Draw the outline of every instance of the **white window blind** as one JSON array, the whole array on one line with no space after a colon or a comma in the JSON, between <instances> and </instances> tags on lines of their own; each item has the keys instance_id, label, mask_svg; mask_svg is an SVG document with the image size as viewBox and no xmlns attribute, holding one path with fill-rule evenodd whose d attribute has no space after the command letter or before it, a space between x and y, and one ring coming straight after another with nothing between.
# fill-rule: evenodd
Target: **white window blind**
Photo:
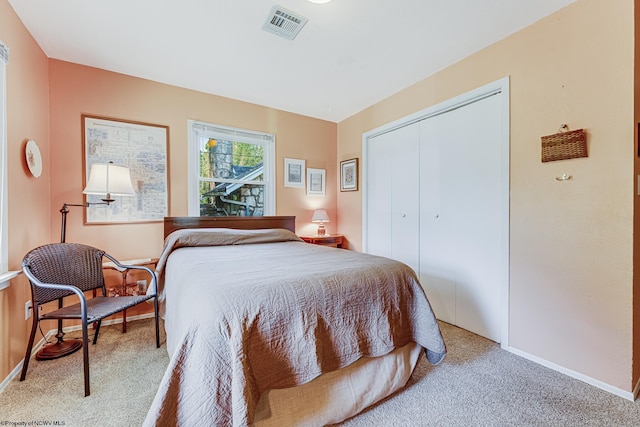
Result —
<instances>
[{"instance_id":1,"label":"white window blind","mask_svg":"<svg viewBox=\"0 0 640 427\"><path fill-rule=\"evenodd\" d=\"M273 135L268 134L237 129L221 126L216 126L200 122L196 122L194 121L191 128L196 132L211 138L225 140L231 140L257 144L269 143L273 141Z\"/></svg>"}]
</instances>

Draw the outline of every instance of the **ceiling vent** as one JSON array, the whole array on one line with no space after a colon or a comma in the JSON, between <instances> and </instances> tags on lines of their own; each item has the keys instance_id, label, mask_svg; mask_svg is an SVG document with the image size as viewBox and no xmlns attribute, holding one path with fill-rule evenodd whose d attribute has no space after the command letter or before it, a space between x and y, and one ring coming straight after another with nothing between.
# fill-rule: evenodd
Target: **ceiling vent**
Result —
<instances>
[{"instance_id":1,"label":"ceiling vent","mask_svg":"<svg viewBox=\"0 0 640 427\"><path fill-rule=\"evenodd\" d=\"M294 39L305 24L307 23L308 19L300 15L290 11L278 5L274 5L266 21L263 26L263 30L267 31L287 39L292 40Z\"/></svg>"}]
</instances>

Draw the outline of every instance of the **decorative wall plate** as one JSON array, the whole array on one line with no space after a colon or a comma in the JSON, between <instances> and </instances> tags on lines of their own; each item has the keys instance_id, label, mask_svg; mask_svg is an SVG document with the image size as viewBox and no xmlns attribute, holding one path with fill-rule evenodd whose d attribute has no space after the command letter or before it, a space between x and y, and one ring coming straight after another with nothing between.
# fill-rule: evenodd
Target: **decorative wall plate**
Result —
<instances>
[{"instance_id":1,"label":"decorative wall plate","mask_svg":"<svg viewBox=\"0 0 640 427\"><path fill-rule=\"evenodd\" d=\"M40 177L42 170L42 159L40 151L36 141L30 139L27 142L25 150L25 153L27 165L32 175L36 178Z\"/></svg>"}]
</instances>

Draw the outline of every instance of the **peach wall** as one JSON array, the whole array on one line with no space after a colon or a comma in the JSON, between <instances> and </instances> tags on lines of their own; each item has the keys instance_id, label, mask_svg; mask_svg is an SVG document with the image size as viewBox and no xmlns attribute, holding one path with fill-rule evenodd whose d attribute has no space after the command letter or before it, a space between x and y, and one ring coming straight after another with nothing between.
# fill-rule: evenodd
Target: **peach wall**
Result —
<instances>
[{"instance_id":1,"label":"peach wall","mask_svg":"<svg viewBox=\"0 0 640 427\"><path fill-rule=\"evenodd\" d=\"M63 203L81 203L83 185L82 114L123 119L169 126L168 156L169 160L169 216L187 216L187 139L187 120L194 119L221 125L275 134L276 154L276 215L296 215L296 231L300 234L310 233L315 227L310 221L313 208L325 207L332 218L336 218L336 164L336 124L268 108L89 67L51 59L49 64L50 70L51 104L50 109L52 145L55 149L51 158L53 173L51 179L53 191L50 210L57 213ZM84 225L82 209L71 207L67 219L67 241L87 243L104 249L119 259L151 258L160 256L163 242L163 222L108 225ZM284 157L305 159L307 167L327 169L326 196L307 196L304 189L283 188ZM60 239L60 214L51 216L51 241ZM138 314L140 310L133 309L131 314Z\"/></svg>"},{"instance_id":2,"label":"peach wall","mask_svg":"<svg viewBox=\"0 0 640 427\"><path fill-rule=\"evenodd\" d=\"M626 392L632 391L632 335L634 159L633 73L634 67L634 0L604 2L596 0L580 0L572 5L349 118L338 125L338 160L362 155L362 133L493 81L510 76L510 259L509 344L514 349ZM540 137L557 131L561 123L567 123L571 129L584 128L588 131L589 157L542 164L540 158ZM339 227L356 250L361 248L361 219L362 193L338 195ZM562 173L573 175L572 181L560 182L554 179Z\"/></svg>"},{"instance_id":3,"label":"peach wall","mask_svg":"<svg viewBox=\"0 0 640 427\"><path fill-rule=\"evenodd\" d=\"M48 67L47 58L25 28L6 0L0 0L0 39L11 49L7 70L8 196L9 200L8 213L9 228L8 237L10 270L19 270L23 255L31 248L49 241L50 228L49 224L50 182L49 104ZM24 304L31 296L25 277L20 276L11 281L10 287L0 292L0 382L4 379L23 358L30 323L24 321ZM42 176L36 180L29 172L24 159L24 147L27 139L34 139L38 144L44 160Z\"/></svg>"},{"instance_id":4,"label":"peach wall","mask_svg":"<svg viewBox=\"0 0 640 427\"><path fill-rule=\"evenodd\" d=\"M195 119L227 126L273 133L276 141L277 215L296 215L298 233L305 233L313 228L310 219L313 208L323 206L335 219L336 181L336 124L260 106L202 93L102 70L56 60L50 60L51 107L51 140L55 150L51 155L53 192L49 210L56 213L64 203L82 202L83 173L81 113L165 125L169 126L169 146L170 216L187 215L187 119ZM67 225L67 241L83 242L101 247L123 259L159 256L162 247L163 235L162 223L103 225L84 225L81 208L71 208ZM305 159L307 167L327 169L327 196L307 196L304 189L283 188L284 157ZM60 215L52 215L50 240L59 239Z\"/></svg>"},{"instance_id":5,"label":"peach wall","mask_svg":"<svg viewBox=\"0 0 640 427\"><path fill-rule=\"evenodd\" d=\"M634 267L633 284L633 352L634 358L632 379L633 377L633 384L637 384L640 380L640 362L636 360L640 357L640 304L635 304L638 295L640 295L640 276L637 269L640 265L640 197L634 197L633 263ZM640 186L638 186L638 178L640 175L640 148L638 137L640 130L640 47L638 42L640 39L640 28L638 24L640 21L640 0L634 0L635 11L634 16L635 27L634 66L634 141L635 150L634 175L636 179L635 195L640 194Z\"/></svg>"},{"instance_id":6,"label":"peach wall","mask_svg":"<svg viewBox=\"0 0 640 427\"><path fill-rule=\"evenodd\" d=\"M82 203L82 162L81 113L166 125L170 126L169 143L170 216L187 215L187 119L195 119L228 126L273 133L276 138L276 176L277 182L276 211L277 215L295 215L298 234L312 233L316 228L310 221L313 208L324 207L334 221L326 226L329 232L336 232L336 173L336 124L260 106L161 84L93 68L47 59L5 0L0 0L0 39L12 49L8 68L9 210L9 268L19 269L21 259L30 248L60 239L60 209L63 203ZM159 256L162 246L162 223L105 225L83 225L82 208L70 207L67 226L67 241L85 243L101 247L122 259ZM30 297L28 282L21 276L13 280L9 288L0 292L0 381L8 376L23 358L30 322L24 321L24 304ZM305 159L307 167L327 169L327 191L325 196L307 196L304 189L283 188L284 157ZM24 142L30 137L39 143L44 161L43 174L38 180L30 176L23 159ZM44 325L45 331L55 326Z\"/></svg>"},{"instance_id":7,"label":"peach wall","mask_svg":"<svg viewBox=\"0 0 640 427\"><path fill-rule=\"evenodd\" d=\"M315 204L325 203L334 221L327 228L345 233L351 248L361 248L362 192L338 192L336 161L361 156L362 133L502 77L511 75L511 256L510 343L515 348L627 391L638 377L638 362L632 375L632 213L634 138L633 95L633 0L610 2L583 0L336 125L280 111L58 61L48 61L5 0L0 0L0 37L11 49L8 82L10 268L17 269L24 253L33 246L59 239L59 209L63 202L82 201L81 113L170 125L170 167L171 215L186 215L186 120L190 118L277 134L278 214L297 215L299 232L314 229L307 221ZM84 226L79 208L69 213L68 240L100 245L120 257L156 256L161 246L161 224ZM24 301L29 298L26 282L20 276L0 296L0 380L22 360L28 325L23 319ZM562 122L589 130L589 158L543 164L539 162L539 136L554 132ZM308 167L327 168L327 196L322 200L305 196L302 190L282 188L283 157L306 158ZM26 138L37 139L44 158L43 176L37 180L28 175L21 153ZM564 171L574 176L575 180L560 185L553 178Z\"/></svg>"}]
</instances>

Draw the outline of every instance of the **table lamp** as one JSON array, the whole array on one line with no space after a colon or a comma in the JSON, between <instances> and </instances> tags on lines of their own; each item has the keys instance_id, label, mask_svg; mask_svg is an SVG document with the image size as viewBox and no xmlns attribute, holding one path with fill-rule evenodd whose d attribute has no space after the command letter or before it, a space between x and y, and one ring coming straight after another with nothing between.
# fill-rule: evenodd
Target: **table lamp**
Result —
<instances>
[{"instance_id":1,"label":"table lamp","mask_svg":"<svg viewBox=\"0 0 640 427\"><path fill-rule=\"evenodd\" d=\"M330 222L329 217L325 209L316 209L313 214L311 221L315 223L319 223L317 234L319 236L325 236L326 232L324 225L325 222Z\"/></svg>"}]
</instances>

